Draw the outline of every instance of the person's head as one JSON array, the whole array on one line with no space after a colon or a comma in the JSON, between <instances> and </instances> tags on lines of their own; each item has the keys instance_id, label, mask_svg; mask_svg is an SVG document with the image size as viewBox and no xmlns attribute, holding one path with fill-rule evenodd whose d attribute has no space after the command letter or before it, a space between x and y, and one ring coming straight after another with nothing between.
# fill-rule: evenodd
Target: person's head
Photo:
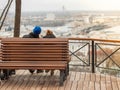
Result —
<instances>
[{"instance_id":1,"label":"person's head","mask_svg":"<svg viewBox=\"0 0 120 90\"><path fill-rule=\"evenodd\" d=\"M41 27L39 26L35 26L33 30L33 33L37 35L39 35L41 32Z\"/></svg>"},{"instance_id":2,"label":"person's head","mask_svg":"<svg viewBox=\"0 0 120 90\"><path fill-rule=\"evenodd\" d=\"M50 30L47 30L46 35L50 35L54 33Z\"/></svg>"}]
</instances>

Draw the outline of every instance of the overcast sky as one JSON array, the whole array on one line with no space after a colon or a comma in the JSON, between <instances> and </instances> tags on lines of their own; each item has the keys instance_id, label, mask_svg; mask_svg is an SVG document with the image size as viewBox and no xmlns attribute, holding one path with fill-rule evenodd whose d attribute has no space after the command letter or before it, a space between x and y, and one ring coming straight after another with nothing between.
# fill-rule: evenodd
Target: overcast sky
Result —
<instances>
[{"instance_id":1,"label":"overcast sky","mask_svg":"<svg viewBox=\"0 0 120 90\"><path fill-rule=\"evenodd\" d=\"M63 5L64 6L66 10L119 10L120 12L120 0L22 0L22 11L61 11L63 9ZM0 9L2 9L7 1L8 0L0 0ZM14 4L13 2L11 9L9 10L14 11Z\"/></svg>"}]
</instances>

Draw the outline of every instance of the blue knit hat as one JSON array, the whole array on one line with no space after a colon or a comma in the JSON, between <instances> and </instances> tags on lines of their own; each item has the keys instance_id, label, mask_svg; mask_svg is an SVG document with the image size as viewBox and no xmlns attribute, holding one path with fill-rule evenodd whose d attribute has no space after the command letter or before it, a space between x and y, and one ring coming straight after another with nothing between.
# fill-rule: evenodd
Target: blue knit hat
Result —
<instances>
[{"instance_id":1,"label":"blue knit hat","mask_svg":"<svg viewBox=\"0 0 120 90\"><path fill-rule=\"evenodd\" d=\"M33 33L36 34L40 34L41 32L41 27L37 26L35 26L33 30Z\"/></svg>"}]
</instances>

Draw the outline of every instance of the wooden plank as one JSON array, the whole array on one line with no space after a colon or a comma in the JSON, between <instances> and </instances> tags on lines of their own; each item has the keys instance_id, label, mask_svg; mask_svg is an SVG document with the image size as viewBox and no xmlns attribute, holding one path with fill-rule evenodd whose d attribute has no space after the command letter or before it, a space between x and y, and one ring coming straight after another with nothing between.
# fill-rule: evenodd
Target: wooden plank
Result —
<instances>
[{"instance_id":1,"label":"wooden plank","mask_svg":"<svg viewBox=\"0 0 120 90\"><path fill-rule=\"evenodd\" d=\"M23 79L23 83L19 86L18 90L25 90L25 88L27 84L28 82L29 84L29 79L30 79L32 75L27 71L26 70L27 74L27 76L26 74L24 78Z\"/></svg>"},{"instance_id":2,"label":"wooden plank","mask_svg":"<svg viewBox=\"0 0 120 90\"><path fill-rule=\"evenodd\" d=\"M72 83L73 83L71 78L73 77L73 74L70 70L70 76L68 77L66 85L64 87L66 88L63 90L70 90L72 85ZM63 88L63 87L62 86L62 88Z\"/></svg>"},{"instance_id":3,"label":"wooden plank","mask_svg":"<svg viewBox=\"0 0 120 90\"><path fill-rule=\"evenodd\" d=\"M108 75L106 75L106 82L110 82L111 81L111 77Z\"/></svg>"},{"instance_id":4,"label":"wooden plank","mask_svg":"<svg viewBox=\"0 0 120 90\"><path fill-rule=\"evenodd\" d=\"M30 90L30 89L32 86L35 79L35 75L31 74L29 79L27 80L28 82L25 87L24 90ZM18 88L17 87L17 89L18 89Z\"/></svg>"},{"instance_id":5,"label":"wooden plank","mask_svg":"<svg viewBox=\"0 0 120 90\"><path fill-rule=\"evenodd\" d=\"M13 82L14 81L18 80L20 77L16 75L14 78L11 78L8 80L3 84L2 83L2 88L1 86L0 90L6 90L8 88L9 90L9 87ZM25 72L20 72L17 74L21 75Z\"/></svg>"},{"instance_id":6,"label":"wooden plank","mask_svg":"<svg viewBox=\"0 0 120 90\"><path fill-rule=\"evenodd\" d=\"M35 90L39 90L42 89L43 83L44 83L44 79L46 76L46 73L38 73L39 78L36 83L35 88ZM44 75L45 75L45 76L44 76Z\"/></svg>"},{"instance_id":7,"label":"wooden plank","mask_svg":"<svg viewBox=\"0 0 120 90\"><path fill-rule=\"evenodd\" d=\"M117 81L118 87L119 90L120 90L120 81Z\"/></svg>"},{"instance_id":8,"label":"wooden plank","mask_svg":"<svg viewBox=\"0 0 120 90\"><path fill-rule=\"evenodd\" d=\"M50 53L42 54L42 55L39 55L39 54L33 54L33 55L32 54L23 54L21 55L21 54L15 54L15 55L14 54L9 55L9 54L4 55L3 58L7 58L8 57L8 58L33 58L34 57L34 58L45 58L46 57L46 58L52 58L53 56L54 58L61 58L62 59L62 58L69 57L67 55L63 55L59 53L58 55L57 53L54 55ZM31 57L30 55L32 55ZM39 55L39 56L38 56ZM25 59L24 60L25 60Z\"/></svg>"},{"instance_id":9,"label":"wooden plank","mask_svg":"<svg viewBox=\"0 0 120 90\"><path fill-rule=\"evenodd\" d=\"M28 41L29 42L39 42L42 41L40 42L48 41L50 42L55 41L53 42L58 41L56 42L60 41L58 42L62 41L66 41L67 43L68 39L66 38L39 38L41 39L37 38L15 38L11 37L13 38L2 38L2 41L0 42L6 42L10 41L13 42L17 41L20 42L20 41L24 42Z\"/></svg>"},{"instance_id":10,"label":"wooden plank","mask_svg":"<svg viewBox=\"0 0 120 90\"><path fill-rule=\"evenodd\" d=\"M61 43L63 42L59 43L55 43L55 44L52 42L47 44L41 43L14 43L10 42L12 43L2 43L1 46L1 52L2 50L2 49L9 50L18 50L22 49L29 50L27 49L33 50L31 49L40 50L52 50L50 49L56 50L58 47L58 49L67 50L69 46L68 47L68 43ZM15 48L14 49L14 47L15 47Z\"/></svg>"},{"instance_id":11,"label":"wooden plank","mask_svg":"<svg viewBox=\"0 0 120 90\"><path fill-rule=\"evenodd\" d=\"M117 77L117 81L120 82L120 77Z\"/></svg>"},{"instance_id":12,"label":"wooden plank","mask_svg":"<svg viewBox=\"0 0 120 90\"><path fill-rule=\"evenodd\" d=\"M101 79L103 81L100 82L101 86L101 90L106 90L106 84L104 78L103 80Z\"/></svg>"},{"instance_id":13,"label":"wooden plank","mask_svg":"<svg viewBox=\"0 0 120 90\"><path fill-rule=\"evenodd\" d=\"M81 71L81 75L80 80L83 81L85 80L85 77L86 73L82 72Z\"/></svg>"},{"instance_id":14,"label":"wooden plank","mask_svg":"<svg viewBox=\"0 0 120 90\"><path fill-rule=\"evenodd\" d=\"M80 81L82 80L78 81L78 85L77 90L83 90L83 87L84 81Z\"/></svg>"},{"instance_id":15,"label":"wooden plank","mask_svg":"<svg viewBox=\"0 0 120 90\"><path fill-rule=\"evenodd\" d=\"M71 76L70 81L74 81L75 80L76 72L71 72Z\"/></svg>"},{"instance_id":16,"label":"wooden plank","mask_svg":"<svg viewBox=\"0 0 120 90\"><path fill-rule=\"evenodd\" d=\"M42 68L42 66L47 67L47 66L60 67L65 67L67 64L67 62L63 61L58 62L60 61L57 62L56 60L55 62L53 61L49 62L51 61L22 61L14 62L10 61L12 62L8 61L2 62L4 61L0 62L0 66L1 68L4 67L13 67L11 66L15 67L13 66L20 67L28 67L26 66L30 67L29 66L37 67L41 66ZM57 64L56 65L56 63L57 63Z\"/></svg>"},{"instance_id":17,"label":"wooden plank","mask_svg":"<svg viewBox=\"0 0 120 90\"><path fill-rule=\"evenodd\" d=\"M89 81L84 81L83 88L83 90L88 90L89 86Z\"/></svg>"},{"instance_id":18,"label":"wooden plank","mask_svg":"<svg viewBox=\"0 0 120 90\"><path fill-rule=\"evenodd\" d=\"M101 81L106 81L106 76L102 74L101 75Z\"/></svg>"},{"instance_id":19,"label":"wooden plank","mask_svg":"<svg viewBox=\"0 0 120 90\"><path fill-rule=\"evenodd\" d=\"M111 76L111 80L115 82L117 81L117 78L115 76Z\"/></svg>"},{"instance_id":20,"label":"wooden plank","mask_svg":"<svg viewBox=\"0 0 120 90\"><path fill-rule=\"evenodd\" d=\"M65 85L67 80L65 80L65 83L64 81L63 86L59 86L59 82L60 78L59 79L60 75L60 71L59 70L55 70L54 73L55 79L52 79L55 81L52 81L56 83L54 83L54 87L51 89L56 90L64 90L64 85ZM49 87L47 87L47 90L49 90ZM52 85L50 83L49 81L49 85ZM62 89L62 87L63 87L63 88Z\"/></svg>"},{"instance_id":21,"label":"wooden plank","mask_svg":"<svg viewBox=\"0 0 120 90\"><path fill-rule=\"evenodd\" d=\"M50 82L49 84L51 76L49 74L49 77L47 73L46 76L46 77L44 81L45 82L42 88L42 90L47 90L49 85L51 84ZM55 81L54 82L55 78L55 77L53 75L54 78L52 83L56 84L54 83ZM59 82L58 80L57 82ZM53 88L54 88L54 87L53 86Z\"/></svg>"},{"instance_id":22,"label":"wooden plank","mask_svg":"<svg viewBox=\"0 0 120 90\"><path fill-rule=\"evenodd\" d=\"M65 87L65 90L71 90L71 89L73 82L74 81L71 81L67 82L67 83Z\"/></svg>"},{"instance_id":23,"label":"wooden plank","mask_svg":"<svg viewBox=\"0 0 120 90\"><path fill-rule=\"evenodd\" d=\"M14 49L11 50L7 49L3 49L2 51L3 53L7 52L11 52L11 53L13 52L18 53L16 52L21 52L25 53L23 52L30 53L34 53L39 52L43 53L47 52L52 53L60 53L64 52L62 53L66 52L67 54L67 49L63 50L65 49L57 49L59 50L54 49L56 50L52 49L53 50L46 49L42 49L38 50L40 49L33 51L35 49L30 49L26 50L24 49L20 50L22 49L18 50L19 49L12 50Z\"/></svg>"},{"instance_id":24,"label":"wooden plank","mask_svg":"<svg viewBox=\"0 0 120 90\"><path fill-rule=\"evenodd\" d=\"M101 78L100 74L96 74L98 73L94 74L96 75L96 80L95 78L96 82L100 82Z\"/></svg>"},{"instance_id":25,"label":"wooden plank","mask_svg":"<svg viewBox=\"0 0 120 90\"><path fill-rule=\"evenodd\" d=\"M112 90L111 77L108 75L106 75L106 90Z\"/></svg>"},{"instance_id":26,"label":"wooden plank","mask_svg":"<svg viewBox=\"0 0 120 90\"><path fill-rule=\"evenodd\" d=\"M111 81L106 81L106 90L112 90L112 86Z\"/></svg>"},{"instance_id":27,"label":"wooden plank","mask_svg":"<svg viewBox=\"0 0 120 90\"><path fill-rule=\"evenodd\" d=\"M91 73L91 81L95 81L96 77L95 73Z\"/></svg>"},{"instance_id":28,"label":"wooden plank","mask_svg":"<svg viewBox=\"0 0 120 90\"><path fill-rule=\"evenodd\" d=\"M95 82L95 90L102 90L100 86L100 82L96 81L98 82Z\"/></svg>"},{"instance_id":29,"label":"wooden plank","mask_svg":"<svg viewBox=\"0 0 120 90\"><path fill-rule=\"evenodd\" d=\"M47 55L45 54L52 55L59 55L60 54L61 56L61 53L50 53L46 52L46 53L41 52L43 53L37 52L39 53L35 52L37 53L30 53L28 52L29 55L37 55L35 54L40 55ZM2 53L4 56L4 54L7 55L13 55L11 54L16 55L20 55L18 54L22 55L26 54L26 52L24 53L25 52L19 53L21 52L15 53L11 53L5 52L7 53ZM64 57L65 55L69 56L65 53L62 53L62 55L65 54ZM1 54L1 56L2 56L2 55Z\"/></svg>"},{"instance_id":30,"label":"wooden plank","mask_svg":"<svg viewBox=\"0 0 120 90\"><path fill-rule=\"evenodd\" d=\"M113 90L119 90L119 88L117 82L112 81L112 86Z\"/></svg>"},{"instance_id":31,"label":"wooden plank","mask_svg":"<svg viewBox=\"0 0 120 90\"><path fill-rule=\"evenodd\" d=\"M85 80L86 81L90 81L91 79L91 74L90 73L86 73Z\"/></svg>"},{"instance_id":32,"label":"wooden plank","mask_svg":"<svg viewBox=\"0 0 120 90\"><path fill-rule=\"evenodd\" d=\"M68 84L70 81L71 76L71 72L70 70L68 77L67 75L67 80L64 82L64 86L61 87L60 85L59 90L66 90L70 84ZM72 83L71 84L72 86ZM71 86L70 85L70 87L71 87Z\"/></svg>"},{"instance_id":33,"label":"wooden plank","mask_svg":"<svg viewBox=\"0 0 120 90\"><path fill-rule=\"evenodd\" d=\"M39 75L43 73L37 73L39 74L34 74L35 77L33 82L29 89L30 90L36 90L37 84L38 84L41 77L41 75ZM22 87L22 85L20 86ZM20 89L22 90L24 89Z\"/></svg>"},{"instance_id":34,"label":"wooden plank","mask_svg":"<svg viewBox=\"0 0 120 90\"><path fill-rule=\"evenodd\" d=\"M89 90L95 90L95 82L94 81L90 81L89 84ZM98 90L98 89L97 88L97 90Z\"/></svg>"},{"instance_id":35,"label":"wooden plank","mask_svg":"<svg viewBox=\"0 0 120 90\"><path fill-rule=\"evenodd\" d=\"M24 81L24 79L28 73L27 73L26 69L22 74L23 75L18 76L21 77L15 81L13 81L14 85L11 89L12 90L18 90L20 86Z\"/></svg>"},{"instance_id":36,"label":"wooden plank","mask_svg":"<svg viewBox=\"0 0 120 90\"><path fill-rule=\"evenodd\" d=\"M75 81L79 81L80 79L80 72L76 72L76 76L74 80Z\"/></svg>"},{"instance_id":37,"label":"wooden plank","mask_svg":"<svg viewBox=\"0 0 120 90\"><path fill-rule=\"evenodd\" d=\"M29 61L34 61L32 60L37 61L41 61L39 60L43 61L47 60L45 61L70 61L66 58L2 58L2 60L11 61L26 61L24 60Z\"/></svg>"},{"instance_id":38,"label":"wooden plank","mask_svg":"<svg viewBox=\"0 0 120 90\"><path fill-rule=\"evenodd\" d=\"M47 75L46 73L42 73L41 76L41 78L40 78L38 83L36 87L36 90L41 90L43 86L45 83L45 79Z\"/></svg>"},{"instance_id":39,"label":"wooden plank","mask_svg":"<svg viewBox=\"0 0 120 90\"><path fill-rule=\"evenodd\" d=\"M3 90L5 89L3 88L7 86L6 85L7 81L1 81L0 88L0 90L4 89ZM15 71L17 72L17 74L22 73L21 70ZM16 77L15 75L14 80ZM11 79L13 79L12 77Z\"/></svg>"},{"instance_id":40,"label":"wooden plank","mask_svg":"<svg viewBox=\"0 0 120 90\"><path fill-rule=\"evenodd\" d=\"M73 81L72 83L71 90L76 90L78 85L78 82L77 81Z\"/></svg>"}]
</instances>

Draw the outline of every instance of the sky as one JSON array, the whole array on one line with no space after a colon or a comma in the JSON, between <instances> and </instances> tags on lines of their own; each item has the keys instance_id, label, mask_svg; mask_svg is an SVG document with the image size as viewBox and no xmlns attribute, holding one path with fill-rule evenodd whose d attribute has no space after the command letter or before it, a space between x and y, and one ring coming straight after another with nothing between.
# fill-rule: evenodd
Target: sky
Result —
<instances>
[{"instance_id":1,"label":"sky","mask_svg":"<svg viewBox=\"0 0 120 90\"><path fill-rule=\"evenodd\" d=\"M96 10L101 10L99 11L103 10L101 11L108 10L117 11L119 10L120 12L120 0L22 0L22 10L23 12L28 11L62 11L63 9L63 5L66 11L67 10L82 10L80 11L88 10L86 11L93 10L91 11ZM1 10L4 6L6 2L7 4L7 0L0 0L0 8ZM14 11L15 2L14 4L13 2L11 9L10 7L10 11Z\"/></svg>"}]
</instances>

